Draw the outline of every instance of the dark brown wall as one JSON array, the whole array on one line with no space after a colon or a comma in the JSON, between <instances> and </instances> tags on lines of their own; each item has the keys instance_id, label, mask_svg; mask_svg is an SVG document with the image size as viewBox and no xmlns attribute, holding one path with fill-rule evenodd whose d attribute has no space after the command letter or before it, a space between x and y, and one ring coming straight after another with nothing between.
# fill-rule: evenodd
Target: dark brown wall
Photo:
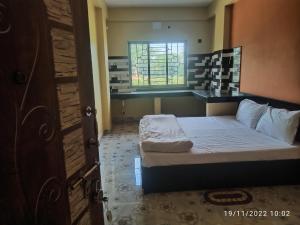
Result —
<instances>
[{"instance_id":1,"label":"dark brown wall","mask_svg":"<svg viewBox=\"0 0 300 225\"><path fill-rule=\"evenodd\" d=\"M233 12L232 33L232 46L242 46L241 90L244 92L278 99L296 103L300 103L300 8L300 0L239 0L234 6Z\"/></svg>"}]
</instances>

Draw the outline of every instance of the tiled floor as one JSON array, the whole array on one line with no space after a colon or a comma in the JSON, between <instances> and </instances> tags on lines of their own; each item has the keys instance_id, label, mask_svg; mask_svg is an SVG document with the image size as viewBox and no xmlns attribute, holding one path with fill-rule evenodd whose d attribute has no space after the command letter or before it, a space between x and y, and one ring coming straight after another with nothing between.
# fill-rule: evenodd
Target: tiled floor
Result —
<instances>
[{"instance_id":1,"label":"tiled floor","mask_svg":"<svg viewBox=\"0 0 300 225\"><path fill-rule=\"evenodd\" d=\"M137 124L123 124L119 125L115 125L112 133L106 135L102 138L100 149L102 180L105 194L109 198L108 207L112 212L113 218L112 223L107 222L106 224L121 225L255 225L300 225L300 186L263 187L259 188L248 188L244 189L252 195L253 199L251 203L243 205L223 206L217 206L206 202L203 195L204 191L182 192L172 193L143 195L141 187L140 161L138 147L138 129ZM267 212L268 216L242 216L241 214L251 211L256 211L262 210ZM287 211L291 212L289 216L271 216L271 210ZM240 216L224 216L228 209L240 214Z\"/></svg>"}]
</instances>

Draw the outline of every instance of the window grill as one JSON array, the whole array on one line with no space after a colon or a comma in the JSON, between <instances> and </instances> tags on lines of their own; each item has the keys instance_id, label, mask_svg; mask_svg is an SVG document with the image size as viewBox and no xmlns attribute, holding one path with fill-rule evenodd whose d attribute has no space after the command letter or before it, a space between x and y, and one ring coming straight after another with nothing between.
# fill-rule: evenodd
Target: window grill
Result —
<instances>
[{"instance_id":1,"label":"window grill","mask_svg":"<svg viewBox=\"0 0 300 225\"><path fill-rule=\"evenodd\" d=\"M145 87L150 86L182 86L186 84L186 42L129 42L129 52L130 68L131 80L132 86L141 86Z\"/></svg>"}]
</instances>

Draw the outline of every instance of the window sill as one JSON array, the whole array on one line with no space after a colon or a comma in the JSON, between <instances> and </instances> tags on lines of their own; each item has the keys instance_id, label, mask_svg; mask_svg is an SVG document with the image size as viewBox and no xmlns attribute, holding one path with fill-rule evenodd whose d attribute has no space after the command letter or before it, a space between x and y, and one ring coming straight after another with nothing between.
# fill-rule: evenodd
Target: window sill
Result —
<instances>
[{"instance_id":1,"label":"window sill","mask_svg":"<svg viewBox=\"0 0 300 225\"><path fill-rule=\"evenodd\" d=\"M133 86L131 88L137 91L134 92L149 92L154 91L152 92L159 91L167 91L184 90L191 90L190 88L186 86L183 86L179 85L181 86L165 87L146 87L144 88Z\"/></svg>"}]
</instances>

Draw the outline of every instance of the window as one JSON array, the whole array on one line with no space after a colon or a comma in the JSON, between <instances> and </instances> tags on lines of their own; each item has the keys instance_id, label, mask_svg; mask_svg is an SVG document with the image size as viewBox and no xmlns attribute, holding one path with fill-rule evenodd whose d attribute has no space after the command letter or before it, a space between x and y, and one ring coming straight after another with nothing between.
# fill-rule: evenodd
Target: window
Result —
<instances>
[{"instance_id":1,"label":"window","mask_svg":"<svg viewBox=\"0 0 300 225\"><path fill-rule=\"evenodd\" d=\"M131 85L135 87L154 87L169 86L167 87L184 86L186 83L186 42L129 42L129 55L130 63Z\"/></svg>"}]
</instances>

